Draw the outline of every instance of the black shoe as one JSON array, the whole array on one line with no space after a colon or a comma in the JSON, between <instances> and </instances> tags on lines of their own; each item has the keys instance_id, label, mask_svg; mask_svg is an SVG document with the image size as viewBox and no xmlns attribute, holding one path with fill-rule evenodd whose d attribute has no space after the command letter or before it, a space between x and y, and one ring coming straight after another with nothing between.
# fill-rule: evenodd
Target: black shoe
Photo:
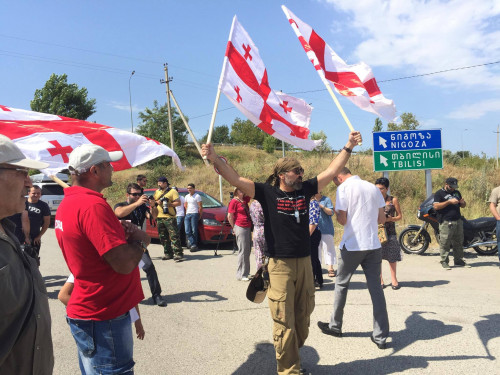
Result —
<instances>
[{"instance_id":1,"label":"black shoe","mask_svg":"<svg viewBox=\"0 0 500 375\"><path fill-rule=\"evenodd\" d=\"M470 268L472 267L463 260L459 260L454 262L455 267L461 267Z\"/></svg>"},{"instance_id":2,"label":"black shoe","mask_svg":"<svg viewBox=\"0 0 500 375\"><path fill-rule=\"evenodd\" d=\"M325 334L337 337L342 337L342 332L337 330L335 330L329 327L329 324L326 322L317 322L317 324L321 331Z\"/></svg>"},{"instance_id":3,"label":"black shoe","mask_svg":"<svg viewBox=\"0 0 500 375\"><path fill-rule=\"evenodd\" d=\"M175 262L180 262L184 260L184 259L183 255L179 255L175 254L173 258Z\"/></svg>"},{"instance_id":4,"label":"black shoe","mask_svg":"<svg viewBox=\"0 0 500 375\"><path fill-rule=\"evenodd\" d=\"M377 343L373 337L374 336L370 336L372 342L376 344L379 349L383 349L382 350L387 348L387 344L385 343Z\"/></svg>"},{"instance_id":5,"label":"black shoe","mask_svg":"<svg viewBox=\"0 0 500 375\"><path fill-rule=\"evenodd\" d=\"M167 306L167 302L166 301L161 295L156 295L158 296L153 296L153 302L158 306L163 307Z\"/></svg>"},{"instance_id":6,"label":"black shoe","mask_svg":"<svg viewBox=\"0 0 500 375\"><path fill-rule=\"evenodd\" d=\"M308 374L308 373L307 369L303 368L300 368L300 374Z\"/></svg>"},{"instance_id":7,"label":"black shoe","mask_svg":"<svg viewBox=\"0 0 500 375\"><path fill-rule=\"evenodd\" d=\"M190 247L190 252L195 252L199 251L198 246L194 245Z\"/></svg>"},{"instance_id":8,"label":"black shoe","mask_svg":"<svg viewBox=\"0 0 500 375\"><path fill-rule=\"evenodd\" d=\"M173 256L169 254L165 254L162 258L162 260L169 260L173 259Z\"/></svg>"},{"instance_id":9,"label":"black shoe","mask_svg":"<svg viewBox=\"0 0 500 375\"><path fill-rule=\"evenodd\" d=\"M395 290L399 290L401 288L399 284L394 286L393 284L392 289Z\"/></svg>"}]
</instances>

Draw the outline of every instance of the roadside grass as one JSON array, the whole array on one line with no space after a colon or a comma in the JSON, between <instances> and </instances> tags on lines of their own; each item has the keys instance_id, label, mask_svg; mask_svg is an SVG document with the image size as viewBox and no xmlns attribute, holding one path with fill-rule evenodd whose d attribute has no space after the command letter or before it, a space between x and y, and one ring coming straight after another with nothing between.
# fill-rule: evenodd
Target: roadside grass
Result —
<instances>
[{"instance_id":1,"label":"roadside grass","mask_svg":"<svg viewBox=\"0 0 500 375\"><path fill-rule=\"evenodd\" d=\"M492 189L500 184L500 176L493 160L474 156L460 160L445 158L444 169L431 171L433 191L437 191L443 185L446 178L452 176L458 178L459 188L468 205L461 211L465 217L471 219L483 216L491 216L487 201ZM157 178L162 175L166 176L172 186L186 187L188 183L194 183L197 189L204 191L220 200L219 179L212 166L206 166L194 148L189 150L190 155L189 164L184 172L172 165L160 166L145 164L135 168L113 173L113 186L105 190L104 194L111 205L124 200L127 184L136 181L136 174L144 174L149 178L148 187L153 188L157 186ZM218 154L225 157L233 168L242 176L257 182L264 182L272 172L274 163L282 156L281 150L270 154L250 146L221 146L216 148ZM421 202L426 199L425 178L425 171L403 171L399 172L389 172L391 194L399 198L404 218L397 225L398 232L409 224L420 223L415 214ZM315 176L327 167L334 156L330 153L320 154L309 154L298 152L287 151L285 156L298 158L305 170L304 179ZM350 159L347 166L353 173L370 182L374 182L382 173L373 171L373 160L370 154L353 154ZM229 200L229 193L234 189L223 179L223 203L227 204ZM332 183L322 192L335 202L336 186ZM341 227L334 221L337 234L342 234ZM335 241L341 240L336 236Z\"/></svg>"}]
</instances>

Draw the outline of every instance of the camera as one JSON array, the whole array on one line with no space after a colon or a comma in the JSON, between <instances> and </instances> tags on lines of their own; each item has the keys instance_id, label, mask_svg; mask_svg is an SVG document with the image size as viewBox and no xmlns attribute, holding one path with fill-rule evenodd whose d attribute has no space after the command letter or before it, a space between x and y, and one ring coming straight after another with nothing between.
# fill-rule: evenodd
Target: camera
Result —
<instances>
[{"instance_id":1,"label":"camera","mask_svg":"<svg viewBox=\"0 0 500 375\"><path fill-rule=\"evenodd\" d=\"M40 265L40 257L38 256L37 249L29 244L21 244L21 250L26 254L35 259L38 265L39 267Z\"/></svg>"},{"instance_id":2,"label":"camera","mask_svg":"<svg viewBox=\"0 0 500 375\"><path fill-rule=\"evenodd\" d=\"M150 200L154 199L154 196L152 195L147 195L148 200Z\"/></svg>"},{"instance_id":3,"label":"camera","mask_svg":"<svg viewBox=\"0 0 500 375\"><path fill-rule=\"evenodd\" d=\"M168 214L168 205L169 199L167 197L163 197L158 201L160 201L162 205L163 211L164 214Z\"/></svg>"}]
</instances>

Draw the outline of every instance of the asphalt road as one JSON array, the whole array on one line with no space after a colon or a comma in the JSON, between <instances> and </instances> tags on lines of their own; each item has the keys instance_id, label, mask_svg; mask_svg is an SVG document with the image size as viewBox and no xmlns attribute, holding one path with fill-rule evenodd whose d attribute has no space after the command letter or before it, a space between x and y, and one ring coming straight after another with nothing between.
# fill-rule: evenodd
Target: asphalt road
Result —
<instances>
[{"instance_id":1,"label":"asphalt road","mask_svg":"<svg viewBox=\"0 0 500 375\"><path fill-rule=\"evenodd\" d=\"M372 307L362 271L358 270L352 279L344 317L343 338L327 337L315 326L318 320L328 320L332 310L334 281L325 275L325 287L316 293L316 307L311 317L310 335L301 351L302 364L313 374L500 374L500 367L497 358L500 354L500 273L498 256L479 256L472 250L467 250L466 259L473 267L469 269L455 268L448 272L440 267L438 252L434 249L421 256L405 254L397 269L402 289L395 291L389 287L385 289L391 328L388 350L379 350L370 340L372 325ZM186 253L186 262L160 261L162 247L154 243L150 249L169 306L161 308L153 305L145 274L141 271L145 299L140 306L146 334L145 339L134 342L135 374L162 374L212 374L275 374L275 363L271 332L272 324L266 300L261 304L250 303L245 297L247 283L235 280L236 258L230 249L219 250L220 256L214 257L214 248L203 247L198 253ZM57 294L69 273L55 238L53 229L49 229L43 240L41 252L41 271L47 286L52 317L52 332L55 350L55 374L79 374L76 347L65 320L65 308L57 299ZM384 262L383 271L386 284L390 279L388 263ZM256 269L252 260L252 273Z\"/></svg>"}]
</instances>

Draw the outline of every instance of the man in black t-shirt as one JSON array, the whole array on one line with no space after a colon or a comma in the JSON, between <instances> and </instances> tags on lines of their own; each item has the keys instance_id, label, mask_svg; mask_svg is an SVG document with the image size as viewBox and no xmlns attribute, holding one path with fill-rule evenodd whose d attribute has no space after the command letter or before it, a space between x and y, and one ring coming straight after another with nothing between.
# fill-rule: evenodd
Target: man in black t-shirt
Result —
<instances>
[{"instance_id":1,"label":"man in black t-shirt","mask_svg":"<svg viewBox=\"0 0 500 375\"><path fill-rule=\"evenodd\" d=\"M37 185L33 185L30 190L26 204L26 210L28 211L28 215L30 226L30 236L31 246L38 256L39 256L41 244L41 239L49 227L50 223L50 217L51 213L48 204L40 199L41 197L41 188Z\"/></svg>"},{"instance_id":2,"label":"man in black t-shirt","mask_svg":"<svg viewBox=\"0 0 500 375\"><path fill-rule=\"evenodd\" d=\"M273 338L276 354L278 374L302 374L300 363L299 350L304 344L309 332L310 317L315 305L314 295L315 289L310 257L309 214L309 202L311 197L326 187L346 164L354 146L362 142L360 132L351 132L347 144L325 170L316 177L303 181L304 170L295 158L282 158L275 164L273 172L265 183L257 183L242 177L216 154L212 144L203 144L202 155L212 162L222 177L249 196L258 200L262 207L265 220L264 231L267 247L265 254L269 259L268 267L270 284L267 294L273 322Z\"/></svg>"},{"instance_id":3,"label":"man in black t-shirt","mask_svg":"<svg viewBox=\"0 0 500 375\"><path fill-rule=\"evenodd\" d=\"M121 220L129 220L141 229L145 220L151 216L155 219L157 212L157 208L152 205L154 208L150 211L150 207L147 207L148 199L147 195L143 195L143 190L138 184L130 183L127 187L127 201L119 203L114 206L115 215ZM141 259L142 265L142 269L146 274L152 295L153 302L159 306L163 307L167 305L166 301L161 295L162 292L157 273L148 251L145 247L144 249L144 253Z\"/></svg>"},{"instance_id":4,"label":"man in black t-shirt","mask_svg":"<svg viewBox=\"0 0 500 375\"><path fill-rule=\"evenodd\" d=\"M451 177L446 179L444 187L435 193L433 206L437 213L439 224L439 232L440 252L441 258L440 262L443 268L450 271L449 260L450 247L453 247L454 265L458 267L465 267L470 268L463 259L464 254L463 245L464 234L463 233L463 222L461 218L460 208L466 207L466 203L458 189L458 182L456 178Z\"/></svg>"}]
</instances>

